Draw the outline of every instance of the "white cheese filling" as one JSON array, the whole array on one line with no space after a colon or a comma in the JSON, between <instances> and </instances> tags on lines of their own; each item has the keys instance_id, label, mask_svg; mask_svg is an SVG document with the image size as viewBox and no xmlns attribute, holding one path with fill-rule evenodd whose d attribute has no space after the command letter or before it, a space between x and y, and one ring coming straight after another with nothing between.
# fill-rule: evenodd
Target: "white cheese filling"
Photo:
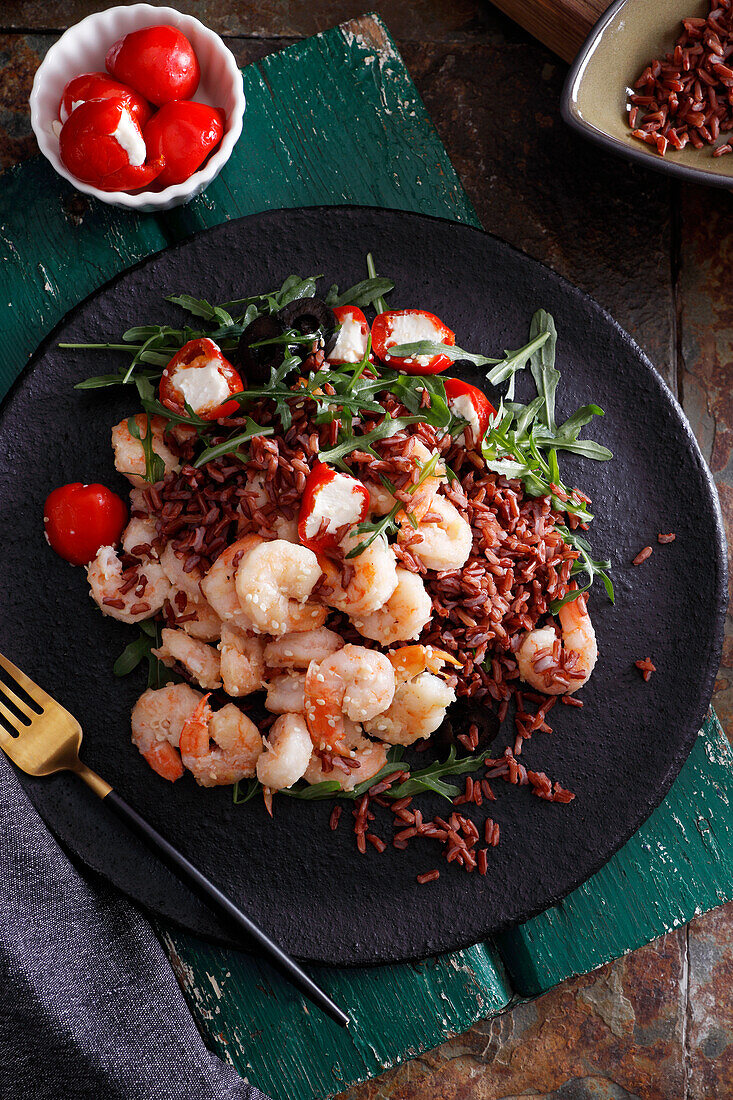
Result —
<instances>
[{"instance_id":1,"label":"white cheese filling","mask_svg":"<svg viewBox=\"0 0 733 1100\"><path fill-rule=\"evenodd\" d=\"M305 533L307 538L314 538L320 529L323 518L328 519L328 525L325 531L329 533L346 524L354 524L360 520L363 506L363 494L355 492L356 484L355 479L338 472L333 479L327 483L315 494L313 510L306 520Z\"/></svg>"},{"instance_id":2,"label":"white cheese filling","mask_svg":"<svg viewBox=\"0 0 733 1100\"><path fill-rule=\"evenodd\" d=\"M197 413L218 407L227 400L231 392L227 381L221 373L215 360L209 360L205 366L178 367L171 378L172 383L183 395L186 402Z\"/></svg>"},{"instance_id":3,"label":"white cheese filling","mask_svg":"<svg viewBox=\"0 0 733 1100\"><path fill-rule=\"evenodd\" d=\"M385 341L385 346L389 347L397 345L414 343L423 340L442 343L442 335L431 320L423 315L417 314L406 314L391 318L391 332ZM408 362L416 362L422 366L428 365L433 356L418 356L409 358Z\"/></svg>"},{"instance_id":4,"label":"white cheese filling","mask_svg":"<svg viewBox=\"0 0 733 1100\"><path fill-rule=\"evenodd\" d=\"M458 396L451 398L449 403L451 411L457 416L466 420L471 428L475 445L479 444L481 437L481 431L479 417L469 395L463 394ZM465 432L462 432L459 438L465 446Z\"/></svg>"},{"instance_id":5,"label":"white cheese filling","mask_svg":"<svg viewBox=\"0 0 733 1100\"><path fill-rule=\"evenodd\" d=\"M347 317L343 322L335 344L328 358L335 362L356 363L361 361L364 357L366 350L368 335L362 332L362 323L352 317Z\"/></svg>"},{"instance_id":6,"label":"white cheese filling","mask_svg":"<svg viewBox=\"0 0 733 1100\"><path fill-rule=\"evenodd\" d=\"M112 136L127 154L131 166L140 166L144 164L146 157L146 145L139 127L127 109L123 107L120 120Z\"/></svg>"}]
</instances>

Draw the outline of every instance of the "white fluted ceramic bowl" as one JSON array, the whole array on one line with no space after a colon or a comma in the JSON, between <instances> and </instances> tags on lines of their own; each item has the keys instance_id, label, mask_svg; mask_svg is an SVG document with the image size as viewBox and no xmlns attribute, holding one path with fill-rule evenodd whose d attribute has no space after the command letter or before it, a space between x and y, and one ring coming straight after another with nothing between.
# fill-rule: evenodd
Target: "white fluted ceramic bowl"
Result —
<instances>
[{"instance_id":1,"label":"white fluted ceramic bowl","mask_svg":"<svg viewBox=\"0 0 733 1100\"><path fill-rule=\"evenodd\" d=\"M245 102L241 73L232 54L221 38L192 16L182 14L172 8L141 3L128 6L119 6L89 16L67 30L51 48L36 72L30 98L31 124L41 150L57 172L78 190L111 205L141 212L163 211L186 203L199 194L214 180L228 160L241 133ZM64 87L74 77L88 72L105 70L104 60L107 51L116 40L129 32L160 24L170 24L180 29L191 42L200 62L201 81L194 99L222 109L226 117L225 131L221 143L201 168L183 183L172 185L159 192L147 191L136 193L102 191L75 178L60 161L58 140L52 124L58 119L59 105Z\"/></svg>"}]
</instances>

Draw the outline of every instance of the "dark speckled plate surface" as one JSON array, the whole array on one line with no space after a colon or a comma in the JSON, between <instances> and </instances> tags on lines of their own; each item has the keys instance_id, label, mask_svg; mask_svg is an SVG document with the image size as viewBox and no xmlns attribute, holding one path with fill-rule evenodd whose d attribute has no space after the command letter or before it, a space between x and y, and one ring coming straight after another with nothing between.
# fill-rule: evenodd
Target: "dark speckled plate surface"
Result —
<instances>
[{"instance_id":1,"label":"dark speckled plate surface","mask_svg":"<svg viewBox=\"0 0 733 1100\"><path fill-rule=\"evenodd\" d=\"M725 594L725 558L721 523L713 486L690 429L676 402L637 346L599 307L556 275L493 237L460 225L408 214L356 208L271 212L218 226L132 269L74 310L44 344L7 399L0 417L0 648L80 718L87 761L288 949L299 957L337 965L417 958L470 944L559 900L602 865L640 825L664 796L687 756L707 708L720 654ZM259 800L234 807L230 789L199 790L189 775L172 787L156 776L129 743L129 710L143 686L141 675L115 680L111 664L132 635L131 629L101 615L88 597L84 574L54 556L43 541L42 504L51 487L71 480L103 481L123 492L125 484L112 469L109 428L134 406L134 393L73 391L74 381L117 367L116 357L58 351L58 341L101 340L138 323L181 318L162 296L182 291L218 302L277 286L288 273L320 273L346 287L364 276L364 253L372 249L380 271L396 279L393 307L419 306L434 311L456 332L460 346L492 354L524 344L532 311L542 306L554 314L559 332L559 415L594 401L607 411L593 426L593 436L614 450L613 463L565 460L566 480L577 483L594 498L594 551L614 561L615 609L599 590L590 605L601 648L596 672L582 694L585 708L555 707L551 735L535 734L522 759L577 792L570 806L549 805L499 781L491 812L503 832L485 878L442 866L440 881L419 888L414 877L437 863L428 841L399 852L356 854L347 811L336 834L328 831L329 804L279 799L273 823ZM200 934L223 935L215 920L73 776L22 781L43 817L71 852L145 906ZM632 662L650 654L659 671L645 684ZM650 561L635 569L629 562L647 543L655 547ZM676 531L673 545L656 546L658 531ZM441 808L425 798L426 811Z\"/></svg>"}]
</instances>

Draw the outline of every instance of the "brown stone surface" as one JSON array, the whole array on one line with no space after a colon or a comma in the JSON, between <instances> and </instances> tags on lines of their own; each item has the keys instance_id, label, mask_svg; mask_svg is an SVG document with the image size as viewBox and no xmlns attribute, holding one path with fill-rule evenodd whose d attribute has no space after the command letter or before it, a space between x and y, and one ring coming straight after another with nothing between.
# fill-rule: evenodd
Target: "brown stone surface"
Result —
<instances>
[{"instance_id":1,"label":"brown stone surface","mask_svg":"<svg viewBox=\"0 0 733 1100\"><path fill-rule=\"evenodd\" d=\"M395 37L485 227L551 265L594 296L635 336L680 396L716 478L729 531L733 535L733 202L728 194L670 186L665 179L606 156L567 132L559 120L558 101L566 67L487 5L474 0L387 0L378 7ZM548 1100L726 1100L733 1095L732 904L590 975L566 983L537 1000L514 1009L367 1084L343 1094L342 1100L510 1100L518 1096ZM19 0L0 9L0 26L34 33L0 34L0 164L9 165L36 152L25 108L35 66L56 36L55 32L105 4L95 0ZM240 64L248 63L297 36L314 33L364 10L353 0L321 0L314 3L267 0L260 5L187 0L178 4L229 37ZM733 740L733 625L733 621L713 703Z\"/></svg>"}]
</instances>

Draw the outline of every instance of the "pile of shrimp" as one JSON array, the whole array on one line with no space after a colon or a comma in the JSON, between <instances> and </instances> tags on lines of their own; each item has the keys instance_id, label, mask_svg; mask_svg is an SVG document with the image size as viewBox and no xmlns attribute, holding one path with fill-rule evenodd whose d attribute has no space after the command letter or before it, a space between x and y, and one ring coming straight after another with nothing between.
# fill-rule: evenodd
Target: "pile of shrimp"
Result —
<instances>
[{"instance_id":1,"label":"pile of shrimp","mask_svg":"<svg viewBox=\"0 0 733 1100\"><path fill-rule=\"evenodd\" d=\"M127 418L111 429L116 467L131 482L131 518L118 547L103 546L87 569L91 595L103 613L130 624L156 617L165 623L154 655L186 680L143 692L132 712L132 741L151 768L172 783L189 771L200 786L226 785L257 778L271 810L273 792L334 779L345 792L377 775L386 763L388 747L425 741L440 727L457 694L493 695L506 706L507 684L517 678L542 695L571 695L587 682L598 655L594 632L583 597L564 605L557 623L546 618L550 599L568 593L574 552L561 541L548 501L526 503L533 522L539 521L553 560L520 562L522 510L500 510L516 487L493 474L499 506L489 509L482 486L467 498L478 464L467 443L438 439L426 424L383 441L382 456L391 478L387 489L372 455L354 453L352 471L367 489L372 520L398 509L392 543L382 534L357 556L347 556L361 541L355 529L343 533L335 556L317 554L298 540L296 503L325 431L309 431L302 409L287 441L292 461L280 463L277 439L253 440L252 463L222 460L199 471L190 465L192 435L157 418L136 417L140 436L152 433L152 446L165 465L164 479L153 487L146 482L143 442L130 433ZM543 568L551 574L540 599L512 598L504 581L510 566L530 588ZM257 724L247 712L251 698L263 698L268 720ZM482 624L476 612L478 597L491 602L492 611ZM445 458L467 475L451 485ZM446 607L458 611L458 627L445 628Z\"/></svg>"}]
</instances>

